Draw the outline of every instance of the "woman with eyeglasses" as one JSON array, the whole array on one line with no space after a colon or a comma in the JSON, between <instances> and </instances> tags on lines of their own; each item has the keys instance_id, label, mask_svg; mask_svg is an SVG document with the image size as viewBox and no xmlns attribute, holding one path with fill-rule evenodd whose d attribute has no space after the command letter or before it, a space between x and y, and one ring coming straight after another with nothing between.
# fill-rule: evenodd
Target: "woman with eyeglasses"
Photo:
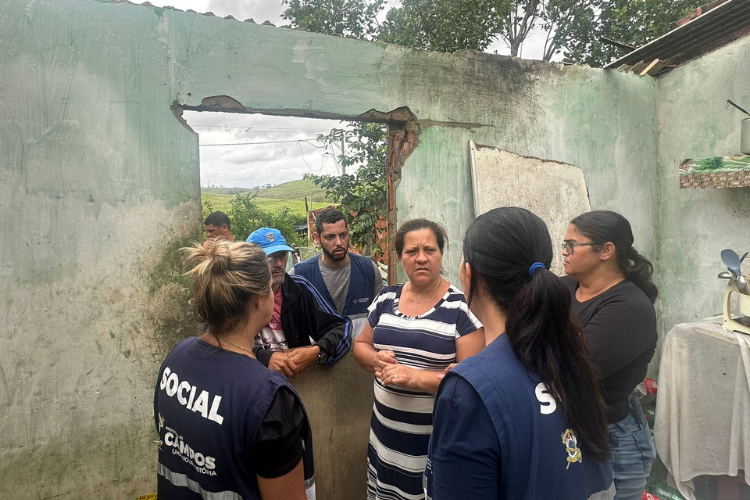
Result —
<instances>
[{"instance_id":1,"label":"woman with eyeglasses","mask_svg":"<svg viewBox=\"0 0 750 500\"><path fill-rule=\"evenodd\" d=\"M643 493L655 454L652 437L638 400L630 395L645 376L657 344L656 319L653 304L659 292L651 280L653 265L633 248L634 239L630 224L622 215L609 211L593 211L581 215L572 220L568 227L563 245L564 268L568 277L563 279L572 297L572 309L582 323L591 355L603 376L603 395L607 408L607 417L611 455L610 463L617 491L616 500L640 500Z\"/></svg>"},{"instance_id":2,"label":"woman with eyeglasses","mask_svg":"<svg viewBox=\"0 0 750 500\"><path fill-rule=\"evenodd\" d=\"M492 210L478 217L466 232L459 275L470 309L483 324L486 347L479 353L463 361L446 374L438 390L434 408L434 424L425 473L425 488L428 500L602 500L614 498L614 488L607 460L609 455L604 402L601 397L598 371L588 355L580 326L571 318L569 293L556 275L548 270L553 256L552 243L545 223L527 209L506 207Z\"/></svg>"}]
</instances>

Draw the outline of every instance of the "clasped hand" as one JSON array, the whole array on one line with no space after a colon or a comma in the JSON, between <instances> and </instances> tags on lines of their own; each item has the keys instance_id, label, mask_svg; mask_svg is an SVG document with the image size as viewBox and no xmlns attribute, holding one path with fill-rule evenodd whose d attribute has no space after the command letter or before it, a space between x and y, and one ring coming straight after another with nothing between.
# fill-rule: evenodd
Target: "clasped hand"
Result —
<instances>
[{"instance_id":1,"label":"clasped hand","mask_svg":"<svg viewBox=\"0 0 750 500\"><path fill-rule=\"evenodd\" d=\"M320 348L317 346L308 346L282 351L273 352L269 361L268 368L281 373L288 378L291 378L305 370L311 364L317 359L320 353Z\"/></svg>"},{"instance_id":2,"label":"clasped hand","mask_svg":"<svg viewBox=\"0 0 750 500\"><path fill-rule=\"evenodd\" d=\"M374 362L374 368L376 377L380 378L384 386L395 384L406 386L410 386L413 381L413 369L400 364L397 360L393 351L385 350L377 352Z\"/></svg>"}]
</instances>

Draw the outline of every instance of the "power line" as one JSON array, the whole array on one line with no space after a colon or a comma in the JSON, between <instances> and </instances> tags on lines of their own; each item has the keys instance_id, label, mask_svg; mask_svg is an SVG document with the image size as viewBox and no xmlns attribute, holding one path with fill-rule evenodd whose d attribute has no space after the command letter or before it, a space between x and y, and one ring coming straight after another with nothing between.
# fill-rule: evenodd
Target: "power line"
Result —
<instances>
[{"instance_id":1,"label":"power line","mask_svg":"<svg viewBox=\"0 0 750 500\"><path fill-rule=\"evenodd\" d=\"M214 144L200 144L200 147L223 146L231 146L254 145L262 145L284 143L293 143L304 142L311 146L318 148L323 146L316 146L308 141L315 141L317 138L311 138L309 139L288 140L276 141L254 142L228 143Z\"/></svg>"},{"instance_id":2,"label":"power line","mask_svg":"<svg viewBox=\"0 0 750 500\"><path fill-rule=\"evenodd\" d=\"M248 128L244 126L222 126L200 125L192 125L191 127L195 129L205 129L203 130L222 129L241 130L250 131L248 130L257 131L270 131L274 130L295 131L328 131L335 127L307 128L273 128L259 127L257 128L252 126Z\"/></svg>"},{"instance_id":3,"label":"power line","mask_svg":"<svg viewBox=\"0 0 750 500\"><path fill-rule=\"evenodd\" d=\"M321 174L319 173L324 169L327 162L328 157L324 155L321 160L321 164L320 168L316 171L310 166L306 160L300 144L298 144L298 146L300 150L300 157L305 164L306 167L311 171L317 174Z\"/></svg>"}]
</instances>

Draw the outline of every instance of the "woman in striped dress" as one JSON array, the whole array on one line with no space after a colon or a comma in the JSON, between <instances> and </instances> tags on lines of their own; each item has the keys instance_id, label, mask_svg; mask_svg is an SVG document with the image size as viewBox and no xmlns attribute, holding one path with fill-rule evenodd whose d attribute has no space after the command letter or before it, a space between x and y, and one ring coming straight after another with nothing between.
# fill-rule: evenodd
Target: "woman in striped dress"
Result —
<instances>
[{"instance_id":1,"label":"woman in striped dress","mask_svg":"<svg viewBox=\"0 0 750 500\"><path fill-rule=\"evenodd\" d=\"M405 284L385 288L370 306L368 323L354 345L354 357L366 371L375 374L374 389L375 394L368 450L368 500L420 500L425 497L422 482L431 430L434 395L444 372L449 366L479 352L484 346L484 336L479 322L467 307L463 294L440 276L442 258L446 237L443 229L435 223L424 219L417 219L404 223L396 234L395 243L398 258L409 279Z\"/></svg>"}]
</instances>

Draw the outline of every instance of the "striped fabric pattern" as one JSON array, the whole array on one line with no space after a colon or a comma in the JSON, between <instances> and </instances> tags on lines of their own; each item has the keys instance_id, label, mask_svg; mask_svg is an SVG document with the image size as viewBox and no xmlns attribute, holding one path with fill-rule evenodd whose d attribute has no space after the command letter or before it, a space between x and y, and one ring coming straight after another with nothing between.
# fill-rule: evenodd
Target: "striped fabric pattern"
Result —
<instances>
[{"instance_id":1,"label":"striped fabric pattern","mask_svg":"<svg viewBox=\"0 0 750 500\"><path fill-rule=\"evenodd\" d=\"M377 377L374 382L375 401L373 409L368 450L368 500L422 500L424 496L422 478L426 463L429 440L432 429L432 414L434 399L432 395L396 385L384 387ZM374 349L393 351L399 363L416 369L443 370L456 360L456 339L483 327L469 310L462 293L451 285L446 293L432 309L417 317L406 316L397 309L403 285L386 287L370 306L369 324L374 328Z\"/></svg>"}]
</instances>

